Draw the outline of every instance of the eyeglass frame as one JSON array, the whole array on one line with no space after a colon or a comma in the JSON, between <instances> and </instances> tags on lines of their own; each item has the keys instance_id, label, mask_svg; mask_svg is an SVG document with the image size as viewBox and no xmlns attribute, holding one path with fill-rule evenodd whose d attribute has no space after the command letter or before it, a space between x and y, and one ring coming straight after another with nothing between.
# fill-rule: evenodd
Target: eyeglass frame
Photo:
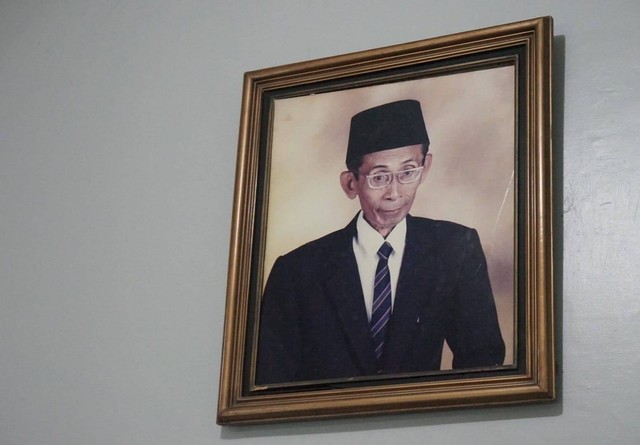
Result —
<instances>
[{"instance_id":1,"label":"eyeglass frame","mask_svg":"<svg viewBox=\"0 0 640 445\"><path fill-rule=\"evenodd\" d=\"M404 185L413 183L419 181L426 166L422 165L421 166L409 169L392 172L382 172L365 175L358 172L355 173L360 174L366 178L367 184L371 189L375 190L379 190L388 187L392 183L394 179L400 184ZM372 186L370 179L376 176L386 176L391 178L388 183L382 186ZM398 177L399 174L409 172L413 172L417 171L421 172L413 180L406 182L401 181Z\"/></svg>"}]
</instances>

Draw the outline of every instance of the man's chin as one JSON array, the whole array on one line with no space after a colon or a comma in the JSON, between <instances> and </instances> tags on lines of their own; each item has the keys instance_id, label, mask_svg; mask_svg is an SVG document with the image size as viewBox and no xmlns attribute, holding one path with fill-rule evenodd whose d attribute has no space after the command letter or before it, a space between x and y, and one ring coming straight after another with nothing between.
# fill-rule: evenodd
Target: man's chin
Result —
<instances>
[{"instance_id":1,"label":"man's chin","mask_svg":"<svg viewBox=\"0 0 640 445\"><path fill-rule=\"evenodd\" d=\"M365 214L364 218L373 228L379 232L384 235L388 234L395 226L403 220L406 215L402 208L394 211L382 211L380 210L374 213L375 219L374 217L371 221Z\"/></svg>"},{"instance_id":2,"label":"man's chin","mask_svg":"<svg viewBox=\"0 0 640 445\"><path fill-rule=\"evenodd\" d=\"M401 222L406 215L401 211L397 214L384 214L380 215L379 222L379 228L390 230L394 228L397 224Z\"/></svg>"},{"instance_id":3,"label":"man's chin","mask_svg":"<svg viewBox=\"0 0 640 445\"><path fill-rule=\"evenodd\" d=\"M406 213L404 212L404 208L400 208L392 210L383 210L379 211L380 220L385 222L387 224L394 226L398 223L405 217Z\"/></svg>"}]
</instances>

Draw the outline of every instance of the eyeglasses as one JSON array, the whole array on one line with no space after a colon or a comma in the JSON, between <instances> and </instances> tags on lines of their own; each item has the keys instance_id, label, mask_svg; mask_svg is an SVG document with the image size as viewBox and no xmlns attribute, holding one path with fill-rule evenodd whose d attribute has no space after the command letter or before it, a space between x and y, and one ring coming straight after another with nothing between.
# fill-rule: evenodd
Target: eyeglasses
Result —
<instances>
[{"instance_id":1,"label":"eyeglasses","mask_svg":"<svg viewBox=\"0 0 640 445\"><path fill-rule=\"evenodd\" d=\"M395 172L382 172L369 175L365 175L369 186L372 189L380 189L388 186L392 182L393 176L401 184L407 184L415 182L420 179L424 166Z\"/></svg>"}]
</instances>

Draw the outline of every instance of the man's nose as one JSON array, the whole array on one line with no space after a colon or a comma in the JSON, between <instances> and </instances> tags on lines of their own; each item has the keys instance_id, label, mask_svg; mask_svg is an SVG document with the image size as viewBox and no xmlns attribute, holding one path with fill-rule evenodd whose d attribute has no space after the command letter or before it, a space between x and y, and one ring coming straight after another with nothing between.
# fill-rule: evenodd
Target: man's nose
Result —
<instances>
[{"instance_id":1,"label":"man's nose","mask_svg":"<svg viewBox=\"0 0 640 445\"><path fill-rule=\"evenodd\" d=\"M398 181L394 174L392 177L391 183L386 187L385 192L385 197L388 199L395 199L399 197L399 188L401 185Z\"/></svg>"}]
</instances>

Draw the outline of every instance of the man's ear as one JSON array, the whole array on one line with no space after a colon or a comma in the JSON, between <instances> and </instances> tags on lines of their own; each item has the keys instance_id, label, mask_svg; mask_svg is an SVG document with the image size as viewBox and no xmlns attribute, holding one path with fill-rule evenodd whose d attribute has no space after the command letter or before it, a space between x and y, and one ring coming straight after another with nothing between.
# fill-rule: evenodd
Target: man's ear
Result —
<instances>
[{"instance_id":1,"label":"man's ear","mask_svg":"<svg viewBox=\"0 0 640 445\"><path fill-rule=\"evenodd\" d=\"M425 157L424 164L423 163L424 168L420 179L420 183L424 182L427 176L427 174L431 166L432 162L432 154L428 153Z\"/></svg>"},{"instance_id":2,"label":"man's ear","mask_svg":"<svg viewBox=\"0 0 640 445\"><path fill-rule=\"evenodd\" d=\"M357 181L353 173L349 171L343 171L340 176L340 184L344 192L349 199L354 199L358 194L357 185Z\"/></svg>"}]
</instances>

